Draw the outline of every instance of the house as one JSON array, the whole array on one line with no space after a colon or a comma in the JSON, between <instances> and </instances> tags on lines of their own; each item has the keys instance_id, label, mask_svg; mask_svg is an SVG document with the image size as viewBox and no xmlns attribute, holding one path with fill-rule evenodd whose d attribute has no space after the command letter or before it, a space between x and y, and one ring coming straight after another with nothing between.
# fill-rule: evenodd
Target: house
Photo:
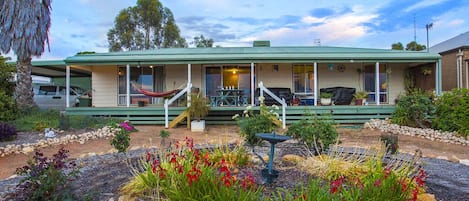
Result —
<instances>
[{"instance_id":1,"label":"house","mask_svg":"<svg viewBox=\"0 0 469 201\"><path fill-rule=\"evenodd\" d=\"M386 118L393 111L395 100L405 92L405 71L410 68L424 65L432 67L437 81L434 87L437 93L441 93L440 71L441 57L433 53L361 48L316 46L308 47L271 47L268 41L254 42L253 47L187 48L175 48L121 52L101 53L71 56L65 59L67 83L70 86L70 72L86 72L91 75L91 81L93 96L91 108L67 108L67 114L110 115L132 118L138 123L166 123L181 113L183 107L170 107L177 98L189 94L192 88L196 88L204 95L210 98L212 106L211 112L234 111L242 111L244 105L256 105L257 90L269 94L265 89L286 88L298 99L303 99L301 106L294 106L279 99L283 109L284 124L299 119L306 109L319 113L344 114L338 122L359 123L374 118ZM355 91L367 91L369 95L366 106L358 106L349 101L343 105L319 106L319 90L336 87L351 88ZM158 92L163 93L178 88L182 90L171 98L146 96L144 92ZM223 123L231 120L231 115L222 117L214 117L213 123ZM237 92L230 94L222 94L226 89ZM148 107L138 108L139 103L144 103ZM224 118L227 121L216 121Z\"/></svg>"},{"instance_id":2,"label":"house","mask_svg":"<svg viewBox=\"0 0 469 201\"><path fill-rule=\"evenodd\" d=\"M469 69L468 65L469 61L469 31L442 42L430 48L430 52L440 54L442 57L442 90L447 91L456 88L469 88Z\"/></svg>"}]
</instances>

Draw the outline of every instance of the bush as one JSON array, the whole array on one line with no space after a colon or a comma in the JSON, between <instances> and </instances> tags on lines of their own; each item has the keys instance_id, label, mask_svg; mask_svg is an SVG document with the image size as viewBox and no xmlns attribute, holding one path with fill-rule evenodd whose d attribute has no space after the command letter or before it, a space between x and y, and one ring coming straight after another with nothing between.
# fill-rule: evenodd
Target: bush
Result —
<instances>
[{"instance_id":1,"label":"bush","mask_svg":"<svg viewBox=\"0 0 469 201\"><path fill-rule=\"evenodd\" d=\"M16 129L14 125L11 125L5 122L0 122L0 142L6 141L10 141L16 139L17 134Z\"/></svg>"},{"instance_id":2,"label":"bush","mask_svg":"<svg viewBox=\"0 0 469 201\"><path fill-rule=\"evenodd\" d=\"M326 148L328 148L330 144L332 144L336 142L338 138L338 133L335 127L335 124L331 116L322 116L320 119L317 115L307 114L307 119L302 119L290 125L285 135L291 136L296 139L303 143L309 147L316 146L318 152Z\"/></svg>"},{"instance_id":3,"label":"bush","mask_svg":"<svg viewBox=\"0 0 469 201\"><path fill-rule=\"evenodd\" d=\"M251 106L247 106L243 113L241 117L238 114L233 117L233 119L237 119L237 122L240 127L240 131L241 131L240 135L245 138L248 144L255 145L260 144L263 140L255 136L258 133L269 133L275 130L279 126L273 122L278 120L279 115L275 111L280 109L275 105L270 108L265 105L263 101L264 99L263 97L259 97L260 103L260 109L258 113L256 113L253 111Z\"/></svg>"},{"instance_id":4,"label":"bush","mask_svg":"<svg viewBox=\"0 0 469 201\"><path fill-rule=\"evenodd\" d=\"M468 137L469 135L469 89L454 89L453 91L443 94L436 102L436 116L433 122L433 127L445 131L456 131L463 136Z\"/></svg>"},{"instance_id":5,"label":"bush","mask_svg":"<svg viewBox=\"0 0 469 201\"><path fill-rule=\"evenodd\" d=\"M112 145L121 153L126 152L127 149L130 145L130 132L132 132L137 131L131 123L127 121L125 121L119 124L111 124L111 128L112 127L117 130L116 131L115 135L111 140L111 145Z\"/></svg>"},{"instance_id":6,"label":"bush","mask_svg":"<svg viewBox=\"0 0 469 201\"><path fill-rule=\"evenodd\" d=\"M17 186L15 191L7 195L6 200L75 200L71 190L70 180L76 177L77 172L76 165L72 162L66 162L68 155L68 150L62 148L54 155L52 159L47 158L40 152L36 151L33 159L28 161L28 165L18 169L16 173L25 176Z\"/></svg>"},{"instance_id":7,"label":"bush","mask_svg":"<svg viewBox=\"0 0 469 201\"><path fill-rule=\"evenodd\" d=\"M40 110L36 108L28 111L24 111L18 114L18 116L15 120L14 123L19 131L41 131L41 132L46 128L58 128L59 124L59 112L55 110Z\"/></svg>"},{"instance_id":8,"label":"bush","mask_svg":"<svg viewBox=\"0 0 469 201\"><path fill-rule=\"evenodd\" d=\"M1 107L0 114L0 121L7 121L14 120L16 116L17 110L15 102L12 96L7 94L6 93L5 91L1 90L0 93L0 109Z\"/></svg>"},{"instance_id":9,"label":"bush","mask_svg":"<svg viewBox=\"0 0 469 201\"><path fill-rule=\"evenodd\" d=\"M237 175L233 170L245 162L246 154L243 150L239 149L232 151L226 149L214 154L205 150L199 150L194 148L193 140L187 137L184 143L176 143L169 149L156 154L148 152L142 159L140 164L137 165L139 170L131 181L122 187L121 193L132 198L146 198L149 200L260 200L262 193L261 188L257 187L254 179L249 172Z\"/></svg>"},{"instance_id":10,"label":"bush","mask_svg":"<svg viewBox=\"0 0 469 201\"><path fill-rule=\"evenodd\" d=\"M432 118L434 117L435 109L435 105L432 99L432 95L418 90L411 92L407 95L400 97L400 98L396 106L396 110L392 117L391 122L399 125L406 126L425 128L430 127Z\"/></svg>"}]
</instances>

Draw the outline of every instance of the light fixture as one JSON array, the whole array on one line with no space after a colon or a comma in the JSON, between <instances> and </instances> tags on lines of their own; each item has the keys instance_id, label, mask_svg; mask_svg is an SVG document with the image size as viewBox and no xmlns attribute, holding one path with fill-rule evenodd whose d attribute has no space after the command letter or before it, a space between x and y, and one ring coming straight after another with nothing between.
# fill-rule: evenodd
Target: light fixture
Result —
<instances>
[{"instance_id":1,"label":"light fixture","mask_svg":"<svg viewBox=\"0 0 469 201\"><path fill-rule=\"evenodd\" d=\"M148 66L151 68L153 68L153 65Z\"/></svg>"},{"instance_id":2,"label":"light fixture","mask_svg":"<svg viewBox=\"0 0 469 201\"><path fill-rule=\"evenodd\" d=\"M140 62L137 63L137 68L140 68Z\"/></svg>"},{"instance_id":3,"label":"light fixture","mask_svg":"<svg viewBox=\"0 0 469 201\"><path fill-rule=\"evenodd\" d=\"M328 67L330 71L333 71L334 67L334 64L329 64Z\"/></svg>"},{"instance_id":4,"label":"light fixture","mask_svg":"<svg viewBox=\"0 0 469 201\"><path fill-rule=\"evenodd\" d=\"M278 64L274 64L273 67L273 71L278 72L279 70L279 65Z\"/></svg>"}]
</instances>

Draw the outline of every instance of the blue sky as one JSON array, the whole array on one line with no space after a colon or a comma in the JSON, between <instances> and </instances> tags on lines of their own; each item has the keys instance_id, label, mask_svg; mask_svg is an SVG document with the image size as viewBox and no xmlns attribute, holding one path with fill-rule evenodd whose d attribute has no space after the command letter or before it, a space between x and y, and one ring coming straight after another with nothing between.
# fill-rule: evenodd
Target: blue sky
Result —
<instances>
[{"instance_id":1,"label":"blue sky","mask_svg":"<svg viewBox=\"0 0 469 201\"><path fill-rule=\"evenodd\" d=\"M432 22L434 27L430 30L430 46L438 43L465 32L469 31L469 19L466 14L469 9L469 0L428 0L414 1L392 0L363 0L359 1L341 0L274 0L270 1L260 0L160 0L163 5L171 9L183 36L190 42L194 36L202 34L206 37L213 38L216 44L224 47L233 46L251 46L253 40L270 40L272 46L313 46L319 39L322 46L335 46L381 48L389 49L393 42L401 42L405 45L414 39L414 17L418 43L426 44L426 32L425 25ZM40 59L62 59L81 51L107 52L108 46L106 35L108 30L112 28L115 17L121 9L135 5L137 0L54 0L52 6L52 25L50 31L50 52L46 51Z\"/></svg>"}]
</instances>

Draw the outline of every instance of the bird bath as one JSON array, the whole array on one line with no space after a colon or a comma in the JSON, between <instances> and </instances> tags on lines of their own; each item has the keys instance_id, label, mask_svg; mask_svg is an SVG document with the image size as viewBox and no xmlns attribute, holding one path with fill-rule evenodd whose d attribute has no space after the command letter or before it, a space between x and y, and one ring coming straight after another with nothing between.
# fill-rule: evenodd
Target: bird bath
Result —
<instances>
[{"instance_id":1,"label":"bird bath","mask_svg":"<svg viewBox=\"0 0 469 201\"><path fill-rule=\"evenodd\" d=\"M275 144L291 139L291 137L290 136L278 135L274 132L270 133L257 133L256 136L263 140L265 140L269 142L271 146L270 149L269 161L268 166L266 169L261 170L261 174L268 184L272 183L274 179L278 177L279 173L278 171L273 169L273 162L274 154Z\"/></svg>"}]
</instances>

